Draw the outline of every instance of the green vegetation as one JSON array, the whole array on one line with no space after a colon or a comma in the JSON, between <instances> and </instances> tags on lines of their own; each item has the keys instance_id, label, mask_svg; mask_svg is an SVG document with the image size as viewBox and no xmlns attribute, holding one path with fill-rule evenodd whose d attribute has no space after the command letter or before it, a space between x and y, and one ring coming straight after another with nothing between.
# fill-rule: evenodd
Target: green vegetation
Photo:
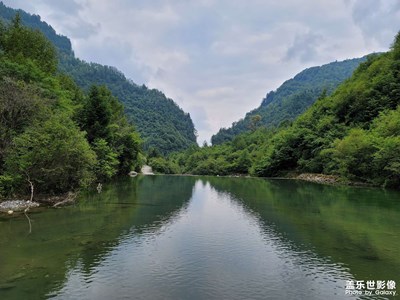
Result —
<instances>
[{"instance_id":1,"label":"green vegetation","mask_svg":"<svg viewBox=\"0 0 400 300\"><path fill-rule=\"evenodd\" d=\"M345 179L364 182L375 185L400 187L400 108L400 34L399 32L390 51L383 54L370 55L358 68L351 77L329 96L324 93L312 106L295 121L283 123L279 128L266 129L260 128L252 132L239 135L229 142L216 146L190 150L170 157L171 161L179 164L181 172L200 174L215 174L222 175L238 173L260 176L280 176L292 172L308 172L338 175Z\"/></svg>"},{"instance_id":2,"label":"green vegetation","mask_svg":"<svg viewBox=\"0 0 400 300\"><path fill-rule=\"evenodd\" d=\"M178 164L180 173L187 173L201 175L211 175L254 174L253 166L255 162L260 160L267 147L266 141L272 137L277 130L273 129L260 128L252 132L243 134L234 138L233 141L211 147L206 145L201 148L193 147L183 152L170 155L166 161L169 164Z\"/></svg>"},{"instance_id":3,"label":"green vegetation","mask_svg":"<svg viewBox=\"0 0 400 300\"><path fill-rule=\"evenodd\" d=\"M283 122L293 121L297 117L307 110L318 98L323 93L331 94L336 89L338 85L351 76L360 63L366 60L366 56L362 58L351 59L340 62L334 62L321 66L309 68L302 71L293 78L286 81L275 91L269 92L259 107L246 114L245 118L233 123L231 128L221 128L218 133L213 136L211 140L213 145L220 144L227 141L231 141L234 137L242 133L254 130L258 127L262 126L269 127L277 127Z\"/></svg>"},{"instance_id":4,"label":"green vegetation","mask_svg":"<svg viewBox=\"0 0 400 300\"><path fill-rule=\"evenodd\" d=\"M87 63L78 59L71 55L61 55L60 65L60 69L71 76L76 80L77 84L86 90L93 84L99 84L107 86L113 94L121 100L124 105L126 113L129 119L135 126L143 138L143 147L147 152L152 148L157 148L163 155L176 151L181 151L186 149L191 146L196 144L196 133L190 115L186 113L160 91L153 89L149 89L145 86L139 86L125 78L123 74L113 67L108 67L93 63Z\"/></svg>"},{"instance_id":5,"label":"green vegetation","mask_svg":"<svg viewBox=\"0 0 400 300\"><path fill-rule=\"evenodd\" d=\"M119 71L114 67L105 66L94 63L88 63L75 57L71 47L71 42L67 37L58 35L51 26L41 20L39 15L31 15L21 10L17 10L21 15L22 23L28 27L40 30L56 47L59 61L59 70L64 73L72 77L78 85L86 91L88 91L92 85L105 85L124 105L126 114L129 120L141 135L143 139L143 148L146 152L151 148L157 148L163 155L176 151L182 151L193 145L196 145L196 132L193 123L189 114L184 112L174 101L168 98L161 92L155 89L149 89L143 85L138 85L129 80ZM17 12L16 10L7 7L0 1L0 18L6 22L10 22Z\"/></svg>"},{"instance_id":6,"label":"green vegetation","mask_svg":"<svg viewBox=\"0 0 400 300\"><path fill-rule=\"evenodd\" d=\"M308 69L286 82L275 92L269 93L259 108L247 114L246 118L213 138L214 146L197 147L191 118L159 91L137 86L128 80L115 68L86 63L75 58L67 38L59 36L37 17L22 13L22 19L41 28L59 48L57 52L40 31L23 27L18 16L6 25L0 25L0 130L0 193L8 194L28 188L27 182L32 181L40 193L60 193L88 184L94 180L106 180L139 167L141 159L139 137L124 115L124 107L113 95L120 96L125 103L125 110L138 125L138 131L145 135L144 146L148 153L148 162L156 172L222 175L237 174L261 176L281 176L291 172L297 173L306 172L338 175L347 180L360 181L375 185L400 187L400 77L400 39L398 34L389 52ZM0 4L0 14L6 20L16 12ZM350 78L334 89L358 64L359 66ZM60 69L70 73L77 83L68 76L58 73ZM104 86L91 86L93 82L107 85L111 90ZM61 66L57 67L57 59L61 60ZM185 149L179 153L169 153ZM312 103L311 108L303 112Z\"/></svg>"},{"instance_id":7,"label":"green vegetation","mask_svg":"<svg viewBox=\"0 0 400 300\"><path fill-rule=\"evenodd\" d=\"M34 186L36 193L51 193L58 194L87 186L95 180L107 180L118 174L127 173L131 170L139 167L138 158L140 147L140 138L124 116L122 104L103 86L92 86L87 96L68 76L57 73L57 59L56 50L40 31L23 27L18 14L9 25L0 24L0 195L7 196L27 193L30 183Z\"/></svg>"}]
</instances>

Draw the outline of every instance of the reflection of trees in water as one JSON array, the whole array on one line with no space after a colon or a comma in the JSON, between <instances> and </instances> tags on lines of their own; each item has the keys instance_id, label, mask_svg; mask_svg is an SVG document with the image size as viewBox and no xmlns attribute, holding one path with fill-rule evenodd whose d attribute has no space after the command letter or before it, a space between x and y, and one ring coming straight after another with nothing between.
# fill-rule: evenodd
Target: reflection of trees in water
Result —
<instances>
[{"instance_id":1,"label":"reflection of trees in water","mask_svg":"<svg viewBox=\"0 0 400 300\"><path fill-rule=\"evenodd\" d=\"M230 198L238 202L260 220L260 224L266 230L274 229L278 235L283 236L303 250L311 249L322 257L331 257L333 262L343 263L351 267L351 272L364 278L373 280L380 276L384 278L391 277L399 279L397 272L400 268L400 242L399 236L400 205L398 192L372 188L337 187L290 180L273 180L242 178L226 178L206 177L212 186L217 192L229 194Z\"/></svg>"},{"instance_id":2,"label":"reflection of trees in water","mask_svg":"<svg viewBox=\"0 0 400 300\"><path fill-rule=\"evenodd\" d=\"M30 298L42 298L51 291L59 290L71 270L77 270L88 277L113 249L132 236L142 237L148 234L159 234L161 228L175 221L189 203L196 181L200 179L204 187L209 183L218 193L229 194L230 198L255 216L267 234L276 235L287 248L295 251L310 250L316 253L323 259L330 257L332 261L348 265L352 273L362 280L391 279L400 280L395 272L400 268L399 237L400 203L393 201L398 198L398 192L371 189L327 186L288 180L271 180L244 178L190 177L166 176L138 177L119 181L104 187L102 194L90 193L82 196L82 200L74 207L47 210L43 212L31 214L33 229L32 235L27 236L27 224L24 218L12 218L0 221L0 298L13 299L27 299L26 290L30 291ZM10 288L1 290L7 283Z\"/></svg>"},{"instance_id":3,"label":"reflection of trees in water","mask_svg":"<svg viewBox=\"0 0 400 300\"><path fill-rule=\"evenodd\" d=\"M195 181L194 177L139 176L135 178L129 178L104 186L102 193L93 192L83 194L76 206L55 210L49 209L40 213L32 214L33 224L33 231L30 236L26 237L26 220L18 219L10 221L7 228L0 223L0 246L2 250L0 257L1 266L0 273L0 298L20 299L27 298L23 291L30 290L35 286L35 291L29 297L36 298L42 298L51 291L56 290L62 286L66 279L66 274L77 266L87 277L104 258L113 249L123 241L126 236L133 233L139 236L150 231L156 232L164 225L171 221L188 203L191 197ZM18 278L11 283L10 278ZM2 286L9 287L1 290Z\"/></svg>"},{"instance_id":4,"label":"reflection of trees in water","mask_svg":"<svg viewBox=\"0 0 400 300\"><path fill-rule=\"evenodd\" d=\"M94 194L92 199L88 202L96 201L101 205L105 204L110 207L104 211L103 215L95 216L103 223L96 226L92 236L93 241L89 242L81 253L79 257L84 270L89 274L102 260L105 255L116 246L128 235L133 233L138 236L144 233L149 234L150 232L154 234L163 226L173 220L176 215L183 209L186 209L188 203L191 198L195 181L194 177L148 176L140 176L133 180L129 179L117 182L107 188L104 194Z\"/></svg>"}]
</instances>

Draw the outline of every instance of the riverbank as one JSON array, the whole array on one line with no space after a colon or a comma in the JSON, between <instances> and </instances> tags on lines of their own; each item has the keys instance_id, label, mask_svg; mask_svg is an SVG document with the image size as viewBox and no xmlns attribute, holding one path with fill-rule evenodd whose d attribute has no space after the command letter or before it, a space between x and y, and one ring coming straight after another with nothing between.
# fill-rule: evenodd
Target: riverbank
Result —
<instances>
[{"instance_id":1,"label":"riverbank","mask_svg":"<svg viewBox=\"0 0 400 300\"><path fill-rule=\"evenodd\" d=\"M32 201L30 200L22 200L18 199L6 200L0 202L0 213L12 214L16 212L23 212L28 209L36 208L40 206L44 206L57 208L60 207L73 204L75 201L78 194L74 192L70 192L65 194L56 196L50 195L38 195L34 197Z\"/></svg>"},{"instance_id":2,"label":"riverbank","mask_svg":"<svg viewBox=\"0 0 400 300\"><path fill-rule=\"evenodd\" d=\"M286 178L299 180L321 184L335 185L352 186L369 187L373 187L374 185L362 182L356 181L351 181L342 177L335 175L329 175L317 173L302 173L300 174L288 174Z\"/></svg>"},{"instance_id":3,"label":"riverbank","mask_svg":"<svg viewBox=\"0 0 400 300\"><path fill-rule=\"evenodd\" d=\"M27 209L36 208L40 206L51 207L57 208L74 204L78 194L77 192L70 192L60 195L44 195L46 194L35 195L32 200L20 200L25 197L16 197L12 199L8 199L0 200L0 213L11 214L19 212L23 212ZM144 165L141 170L141 174L146 175L154 175L151 166ZM138 174L135 172L131 172L129 175L133 177ZM101 191L101 184L100 187L100 192L99 187L97 188L100 193Z\"/></svg>"},{"instance_id":4,"label":"riverbank","mask_svg":"<svg viewBox=\"0 0 400 300\"><path fill-rule=\"evenodd\" d=\"M0 202L0 213L3 213L12 214L15 212L22 212L27 210L31 208L39 207L41 205L37 202L21 200L9 200L7 201Z\"/></svg>"},{"instance_id":5,"label":"riverbank","mask_svg":"<svg viewBox=\"0 0 400 300\"><path fill-rule=\"evenodd\" d=\"M283 179L298 180L328 185L334 185L366 187L380 187L375 185L374 185L363 182L355 181L351 181L342 177L335 175L329 175L318 173L292 173L292 172L282 176L274 177L265 177L264 178L279 179ZM258 177L252 176L248 174L240 174L218 175L208 175L186 174L157 174L160 175L183 176L214 176L218 177L239 178L263 178L263 177Z\"/></svg>"},{"instance_id":6,"label":"riverbank","mask_svg":"<svg viewBox=\"0 0 400 300\"><path fill-rule=\"evenodd\" d=\"M333 185L342 184L346 183L339 176L329 175L314 173L303 173L293 178L299 180L323 184L328 184Z\"/></svg>"},{"instance_id":7,"label":"riverbank","mask_svg":"<svg viewBox=\"0 0 400 300\"><path fill-rule=\"evenodd\" d=\"M34 197L34 201L16 200L5 200L0 203L0 213L6 213L11 214L15 212L22 212L26 209L35 208L41 206L52 207L56 208L73 204L77 196L77 193L69 192L69 193L57 196L43 195L38 195ZM276 179L280 178L305 181L321 184L330 185L357 186L368 187L373 186L365 183L349 181L339 176L314 173L303 173L299 174L293 173L289 173L283 177L275 177ZM245 174L230 174L232 175L218 176L216 177L246 178L253 178L251 175ZM155 175L150 166L143 166L140 174L147 175ZM180 174L172 174L176 176L208 176L206 175ZM260 177L253 177L256 178Z\"/></svg>"}]
</instances>

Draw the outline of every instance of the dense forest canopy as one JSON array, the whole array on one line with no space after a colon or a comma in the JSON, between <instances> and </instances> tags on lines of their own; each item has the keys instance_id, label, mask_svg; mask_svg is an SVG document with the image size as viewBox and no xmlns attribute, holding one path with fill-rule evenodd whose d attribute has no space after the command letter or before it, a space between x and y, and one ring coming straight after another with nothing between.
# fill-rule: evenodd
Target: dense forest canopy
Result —
<instances>
[{"instance_id":1,"label":"dense forest canopy","mask_svg":"<svg viewBox=\"0 0 400 300\"><path fill-rule=\"evenodd\" d=\"M61 55L60 66L60 70L71 76L76 80L77 84L86 90L94 83L105 85L123 102L128 118L136 127L143 139L143 147L147 151L154 147L164 155L176 151L180 151L196 144L196 132L192 121L190 115L177 106L174 101L168 98L161 92L155 89L148 89L145 85L139 86L130 81L119 71L113 67L104 66L94 63L87 63L75 58L70 55Z\"/></svg>"},{"instance_id":2,"label":"dense forest canopy","mask_svg":"<svg viewBox=\"0 0 400 300\"><path fill-rule=\"evenodd\" d=\"M87 92L92 84L105 85L124 105L128 120L133 123L143 140L143 147L145 151L155 148L161 153L166 154L176 151L180 151L196 144L196 132L190 115L182 110L173 100L168 98L161 92L155 89L150 89L143 85L138 85L129 80L119 71L115 67L105 66L95 63L88 63L75 57L70 41L67 37L58 35L52 27L41 20L40 16L27 14L25 11L8 8L0 1L0 18L9 23L18 11L23 24L31 28L40 30L56 47L59 60L59 70L71 76L81 88Z\"/></svg>"},{"instance_id":3,"label":"dense forest canopy","mask_svg":"<svg viewBox=\"0 0 400 300\"><path fill-rule=\"evenodd\" d=\"M293 78L286 81L275 91L269 92L263 100L259 107L246 114L244 118L232 124L231 128L221 128L217 134L213 135L211 141L213 145L220 144L227 141L231 141L234 137L242 133L253 130L260 126L271 127L277 127L283 122L293 121L298 116L311 106L323 92L329 94L333 92L339 84L351 76L360 63L366 60L366 56L361 58L351 59L339 62L333 62L322 66L312 67L304 70L298 74Z\"/></svg>"},{"instance_id":4,"label":"dense forest canopy","mask_svg":"<svg viewBox=\"0 0 400 300\"><path fill-rule=\"evenodd\" d=\"M93 182L107 180L118 174L125 174L134 169L140 167L139 155L141 142L138 134L126 119L122 105L105 86L92 86L87 93L79 88L71 78L57 71L57 51L49 40L38 29L31 29L22 25L20 16L16 15L8 24L0 23L0 196L9 196L27 193L30 185L34 187L36 193L59 194L87 186Z\"/></svg>"}]
</instances>

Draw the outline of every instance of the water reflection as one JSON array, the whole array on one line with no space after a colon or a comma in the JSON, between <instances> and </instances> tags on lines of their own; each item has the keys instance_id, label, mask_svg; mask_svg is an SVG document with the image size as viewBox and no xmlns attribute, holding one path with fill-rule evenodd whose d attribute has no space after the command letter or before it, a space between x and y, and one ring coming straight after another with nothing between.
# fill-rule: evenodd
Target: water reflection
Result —
<instances>
[{"instance_id":1,"label":"water reflection","mask_svg":"<svg viewBox=\"0 0 400 300\"><path fill-rule=\"evenodd\" d=\"M285 180L243 179L232 179L228 181L222 181L211 177L207 179L219 193L226 193L239 202L256 216L260 221L261 226L267 231L273 228L284 238L292 243L298 251L311 251L321 258L342 266L344 270L348 270L352 277L358 280L391 280L400 281L400 193L396 191L366 188L336 187Z\"/></svg>"},{"instance_id":2,"label":"water reflection","mask_svg":"<svg viewBox=\"0 0 400 300\"><path fill-rule=\"evenodd\" d=\"M0 269L0 296L7 299L42 298L49 297L62 299L344 299L344 280L353 278L359 280L398 280L400 253L399 237L400 215L399 193L372 189L339 188L284 180L270 180L239 178L152 176L126 180L107 187L102 194L88 193L78 206L60 210L46 210L31 217L35 220L32 235L27 237L25 219L7 218L0 220L1 252L1 262L5 262L4 268Z\"/></svg>"},{"instance_id":3,"label":"water reflection","mask_svg":"<svg viewBox=\"0 0 400 300\"><path fill-rule=\"evenodd\" d=\"M93 193L87 193L76 206L60 209L47 209L30 215L34 226L32 234L28 235L25 217L4 217L0 219L0 299L43 299L50 291L59 289L64 285L67 273L79 267L84 277L90 277L99 263L105 259L110 251L119 245L125 238L134 232L137 236L144 232L155 232L163 227L164 223L186 205L191 196L195 180L166 177L141 177L120 181L105 187L101 194Z\"/></svg>"}]
</instances>

